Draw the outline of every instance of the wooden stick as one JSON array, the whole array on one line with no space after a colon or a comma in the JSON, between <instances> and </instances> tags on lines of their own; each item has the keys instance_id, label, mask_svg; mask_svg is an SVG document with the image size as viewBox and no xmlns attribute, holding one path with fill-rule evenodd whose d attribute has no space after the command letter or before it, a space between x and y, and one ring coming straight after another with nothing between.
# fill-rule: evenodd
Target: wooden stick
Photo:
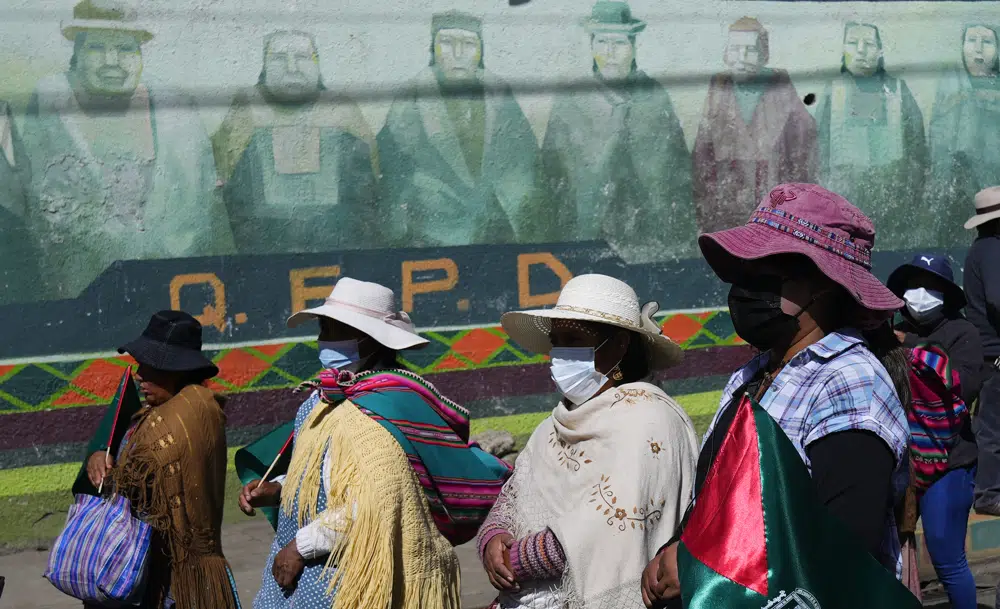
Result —
<instances>
[{"instance_id":1,"label":"wooden stick","mask_svg":"<svg viewBox=\"0 0 1000 609\"><path fill-rule=\"evenodd\" d=\"M102 479L100 484L98 488L98 494L100 495L102 492L104 479L106 478L106 474ZM109 457L110 457L110 453L111 447L109 446L106 450L105 460L105 464L106 464Z\"/></svg>"},{"instance_id":2,"label":"wooden stick","mask_svg":"<svg viewBox=\"0 0 1000 609\"><path fill-rule=\"evenodd\" d=\"M293 431L290 435L265 473L254 488L255 491L268 477L292 442L294 437L294 428Z\"/></svg>"},{"instance_id":3,"label":"wooden stick","mask_svg":"<svg viewBox=\"0 0 1000 609\"><path fill-rule=\"evenodd\" d=\"M269 468L258 482L254 489L255 490L260 487L263 482L267 479L271 472L277 464L279 460L282 456L282 452L279 453L272 462Z\"/></svg>"}]
</instances>

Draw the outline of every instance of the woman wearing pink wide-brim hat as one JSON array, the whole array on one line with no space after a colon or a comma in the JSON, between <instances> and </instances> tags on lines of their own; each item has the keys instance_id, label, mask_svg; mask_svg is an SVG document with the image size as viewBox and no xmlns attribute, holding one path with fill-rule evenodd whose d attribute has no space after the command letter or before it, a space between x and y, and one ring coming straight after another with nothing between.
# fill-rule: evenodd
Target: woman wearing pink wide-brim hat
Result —
<instances>
[{"instance_id":1,"label":"woman wearing pink wide-brim hat","mask_svg":"<svg viewBox=\"0 0 1000 609\"><path fill-rule=\"evenodd\" d=\"M908 360L888 321L904 303L871 273L871 255L876 233L872 222L845 198L813 184L785 184L775 187L741 227L701 235L698 242L705 259L721 280L730 284L728 303L736 333L760 352L732 375L724 390L719 409L704 439L695 486L696 497L743 395L750 395L776 420L811 473L821 501L853 532L859 542L896 577L901 575L902 558L893 509L908 462L908 424L902 404L909 403ZM665 545L645 570L642 586L651 605L679 596L675 543Z\"/></svg>"}]
</instances>

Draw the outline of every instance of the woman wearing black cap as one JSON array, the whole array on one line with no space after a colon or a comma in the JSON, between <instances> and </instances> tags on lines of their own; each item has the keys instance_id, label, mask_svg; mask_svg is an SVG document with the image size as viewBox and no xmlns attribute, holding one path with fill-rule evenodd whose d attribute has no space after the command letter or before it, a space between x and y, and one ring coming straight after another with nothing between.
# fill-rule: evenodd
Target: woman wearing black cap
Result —
<instances>
[{"instance_id":1,"label":"woman wearing black cap","mask_svg":"<svg viewBox=\"0 0 1000 609\"><path fill-rule=\"evenodd\" d=\"M982 384L983 351L978 331L961 313L966 303L965 293L954 281L952 269L947 257L929 253L916 255L910 263L900 266L888 277L887 286L907 303L900 312L902 321L896 325L896 333L905 346L912 348L934 342L945 350L950 368L958 373L962 399L969 411L977 398ZM957 609L975 608L977 604L975 583L965 554L965 541L969 515L972 506L977 457L977 449L970 418L966 418L957 442L947 453L947 472L930 484L919 498L919 515L923 520L924 536L930 557L939 579L945 587L953 607ZM910 504L908 529L915 530L917 513Z\"/></svg>"},{"instance_id":2,"label":"woman wearing black cap","mask_svg":"<svg viewBox=\"0 0 1000 609\"><path fill-rule=\"evenodd\" d=\"M162 311L154 315L140 337L119 348L119 352L131 355L138 363L137 377L146 407L134 416L115 465L103 450L90 456L87 473L96 487L107 477L113 489L130 500L135 512L154 529L154 535L149 554L149 566L144 607L236 609L239 605L229 566L220 547L227 461L227 450L222 399L202 384L219 370L202 352L202 326L192 315L178 311Z\"/></svg>"}]
</instances>

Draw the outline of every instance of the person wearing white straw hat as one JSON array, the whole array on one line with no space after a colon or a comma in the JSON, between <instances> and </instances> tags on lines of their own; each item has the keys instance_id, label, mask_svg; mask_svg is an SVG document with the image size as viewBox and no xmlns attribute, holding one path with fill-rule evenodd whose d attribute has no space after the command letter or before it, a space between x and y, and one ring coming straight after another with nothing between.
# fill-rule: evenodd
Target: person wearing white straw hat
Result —
<instances>
[{"instance_id":1,"label":"person wearing white straw hat","mask_svg":"<svg viewBox=\"0 0 1000 609\"><path fill-rule=\"evenodd\" d=\"M518 459L515 470L479 532L478 548L490 581L500 592L494 607L530 609L601 607L642 607L638 584L644 567L657 548L671 537L692 494L698 445L692 423L682 408L659 388L646 380L652 372L680 363L683 353L679 346L662 334L652 317L659 308L654 301L641 306L635 291L622 281L593 273L573 278L565 285L553 309L504 313L500 322L510 337L528 351L551 355L551 376L562 397L551 414L536 429Z\"/></svg>"},{"instance_id":2,"label":"person wearing white straw hat","mask_svg":"<svg viewBox=\"0 0 1000 609\"><path fill-rule=\"evenodd\" d=\"M976 214L965 223L965 229L975 229L978 233L967 254L963 274L963 286L967 302L966 317L979 331L984 358L982 373L982 384L974 419L975 434L978 446L978 467L976 477L974 509L980 514L1000 515L1000 267L997 263L1000 259L1000 185L981 190L974 198Z\"/></svg>"},{"instance_id":3,"label":"person wearing white straw hat","mask_svg":"<svg viewBox=\"0 0 1000 609\"><path fill-rule=\"evenodd\" d=\"M290 328L314 318L320 322L319 357L323 369L317 381L304 384L314 390L296 415L287 472L272 481L250 480L240 495L240 508L250 516L256 507L279 508L275 536L254 607L258 609L297 607L460 609L459 566L453 547L472 539L511 471L506 464L469 443L469 412L440 394L431 384L415 374L397 368L396 352L425 346L429 342L417 334L406 312L396 311L394 291L378 284L341 278L323 305L296 313L287 320Z\"/></svg>"}]
</instances>

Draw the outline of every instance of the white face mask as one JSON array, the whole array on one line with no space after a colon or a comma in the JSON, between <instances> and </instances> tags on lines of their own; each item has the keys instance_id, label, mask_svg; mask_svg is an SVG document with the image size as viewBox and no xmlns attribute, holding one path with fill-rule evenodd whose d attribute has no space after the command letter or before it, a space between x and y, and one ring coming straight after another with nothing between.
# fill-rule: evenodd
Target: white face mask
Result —
<instances>
[{"instance_id":1,"label":"white face mask","mask_svg":"<svg viewBox=\"0 0 1000 609\"><path fill-rule=\"evenodd\" d=\"M908 312L918 321L924 321L934 316L934 314L944 306L943 293L939 291L929 290L921 288L907 290L903 296Z\"/></svg>"},{"instance_id":2,"label":"white face mask","mask_svg":"<svg viewBox=\"0 0 1000 609\"><path fill-rule=\"evenodd\" d=\"M551 363L551 375L558 388L565 398L577 406L581 405L593 397L609 380L606 376L597 371L595 367L595 348L563 348L555 347L550 351Z\"/></svg>"}]
</instances>

